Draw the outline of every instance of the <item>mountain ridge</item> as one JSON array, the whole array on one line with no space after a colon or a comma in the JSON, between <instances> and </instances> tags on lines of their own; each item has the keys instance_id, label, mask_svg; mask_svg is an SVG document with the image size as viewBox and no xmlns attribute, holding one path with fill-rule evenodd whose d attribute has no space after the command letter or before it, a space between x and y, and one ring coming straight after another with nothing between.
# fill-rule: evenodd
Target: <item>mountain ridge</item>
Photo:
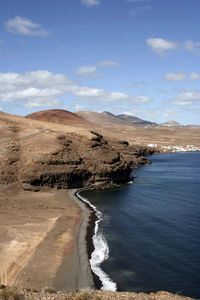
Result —
<instances>
[{"instance_id":1,"label":"mountain ridge","mask_svg":"<svg viewBox=\"0 0 200 300\"><path fill-rule=\"evenodd\" d=\"M133 116L125 114L121 114L117 115L111 113L107 111L104 111L100 113L89 111L77 111L76 114L87 120L92 123L97 124L112 124L121 125L140 126L157 126L157 124L156 123L140 119L140 118Z\"/></svg>"}]
</instances>

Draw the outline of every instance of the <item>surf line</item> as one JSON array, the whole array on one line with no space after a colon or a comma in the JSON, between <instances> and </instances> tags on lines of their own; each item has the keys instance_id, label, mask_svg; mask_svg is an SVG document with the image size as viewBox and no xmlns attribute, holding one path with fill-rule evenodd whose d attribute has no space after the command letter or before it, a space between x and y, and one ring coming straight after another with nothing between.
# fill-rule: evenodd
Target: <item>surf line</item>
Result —
<instances>
[{"instance_id":1,"label":"surf line","mask_svg":"<svg viewBox=\"0 0 200 300\"><path fill-rule=\"evenodd\" d=\"M97 218L96 222L95 220L95 224L94 233L92 239L93 240L94 250L91 255L90 264L91 268L94 273L94 274L98 276L102 284L101 290L113 291L117 291L117 286L115 282L113 282L111 278L102 270L100 266L102 262L109 258L109 248L107 242L105 238L101 232L99 232L99 224L102 220L102 214L94 205L90 203L90 201L85 198L81 196L79 192L75 193L81 201L89 205L94 211Z\"/></svg>"}]
</instances>

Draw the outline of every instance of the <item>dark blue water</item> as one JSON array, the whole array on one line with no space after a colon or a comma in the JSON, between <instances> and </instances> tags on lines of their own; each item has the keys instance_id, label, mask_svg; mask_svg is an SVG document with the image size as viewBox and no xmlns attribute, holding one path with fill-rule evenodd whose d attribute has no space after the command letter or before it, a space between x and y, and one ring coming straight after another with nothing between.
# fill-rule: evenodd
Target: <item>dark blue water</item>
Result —
<instances>
[{"instance_id":1,"label":"dark blue water","mask_svg":"<svg viewBox=\"0 0 200 300\"><path fill-rule=\"evenodd\" d=\"M117 283L118 290L140 292L151 292L163 290L200 299L200 153L195 153L181 153L161 154L150 157L152 165L138 168L133 171L135 179L133 184L110 190L98 191L85 191L82 195L90 200L103 214L103 220L100 224L100 229L107 241L110 250L109 257L100 267Z\"/></svg>"}]
</instances>

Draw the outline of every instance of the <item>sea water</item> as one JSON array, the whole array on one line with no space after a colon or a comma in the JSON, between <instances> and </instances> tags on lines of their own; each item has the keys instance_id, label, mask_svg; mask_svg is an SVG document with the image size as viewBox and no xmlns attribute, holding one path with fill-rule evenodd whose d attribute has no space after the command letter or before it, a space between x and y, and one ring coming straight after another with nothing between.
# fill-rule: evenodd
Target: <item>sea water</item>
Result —
<instances>
[{"instance_id":1,"label":"sea water","mask_svg":"<svg viewBox=\"0 0 200 300\"><path fill-rule=\"evenodd\" d=\"M171 153L161 154L150 157L152 165L141 167L133 170L134 183L108 190L89 190L81 193L81 197L92 205L97 217L93 239L95 248L90 261L94 273L98 275L102 283L102 288L106 290L118 290L138 292L154 292L163 290L200 299L200 152L193 153Z\"/></svg>"}]
</instances>

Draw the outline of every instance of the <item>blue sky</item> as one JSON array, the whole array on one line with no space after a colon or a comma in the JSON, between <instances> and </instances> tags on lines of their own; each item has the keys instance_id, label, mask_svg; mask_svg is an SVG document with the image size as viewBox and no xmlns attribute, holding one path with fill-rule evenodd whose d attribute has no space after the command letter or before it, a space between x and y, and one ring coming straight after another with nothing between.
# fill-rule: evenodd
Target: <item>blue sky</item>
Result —
<instances>
[{"instance_id":1,"label":"blue sky","mask_svg":"<svg viewBox=\"0 0 200 300\"><path fill-rule=\"evenodd\" d=\"M1 4L0 18L0 111L22 115L43 109L60 108L72 111L83 110L102 111L106 110L116 114L127 113L149 120L161 123L173 119L183 124L200 124L200 38L199 34L200 22L200 0L194 0L39 0L8 0Z\"/></svg>"}]
</instances>

